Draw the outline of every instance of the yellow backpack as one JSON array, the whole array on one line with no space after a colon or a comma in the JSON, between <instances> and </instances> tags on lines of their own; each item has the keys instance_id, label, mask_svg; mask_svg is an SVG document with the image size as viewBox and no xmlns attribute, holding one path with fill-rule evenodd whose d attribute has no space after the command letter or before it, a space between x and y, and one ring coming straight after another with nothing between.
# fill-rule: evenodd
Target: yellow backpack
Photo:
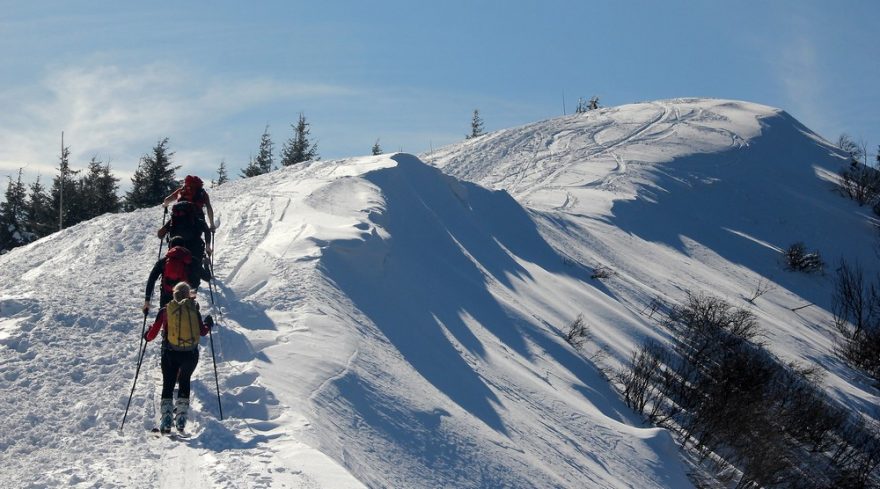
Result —
<instances>
[{"instance_id":1,"label":"yellow backpack","mask_svg":"<svg viewBox=\"0 0 880 489\"><path fill-rule=\"evenodd\" d=\"M173 350L192 350L198 347L200 336L199 315L196 303L191 299L187 298L179 302L172 300L166 305L167 326L166 333L166 340L169 346Z\"/></svg>"}]
</instances>

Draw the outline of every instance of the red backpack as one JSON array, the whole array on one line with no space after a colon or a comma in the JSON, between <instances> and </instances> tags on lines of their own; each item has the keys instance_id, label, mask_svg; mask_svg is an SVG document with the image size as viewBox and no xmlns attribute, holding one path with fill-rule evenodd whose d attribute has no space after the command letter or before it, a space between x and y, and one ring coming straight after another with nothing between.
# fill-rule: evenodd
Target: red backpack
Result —
<instances>
[{"instance_id":1,"label":"red backpack","mask_svg":"<svg viewBox=\"0 0 880 489\"><path fill-rule=\"evenodd\" d=\"M168 250L165 256L165 265L162 273L163 279L163 290L168 293L172 293L175 285L180 282L188 280L188 272L189 266L192 262L192 256L189 250L181 246L176 246Z\"/></svg>"}]
</instances>

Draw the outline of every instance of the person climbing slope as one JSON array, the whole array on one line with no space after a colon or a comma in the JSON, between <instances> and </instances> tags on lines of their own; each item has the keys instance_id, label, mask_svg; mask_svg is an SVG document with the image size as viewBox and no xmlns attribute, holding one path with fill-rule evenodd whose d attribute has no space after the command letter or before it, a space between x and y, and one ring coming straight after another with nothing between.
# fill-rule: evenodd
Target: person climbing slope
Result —
<instances>
[{"instance_id":1,"label":"person climbing slope","mask_svg":"<svg viewBox=\"0 0 880 489\"><path fill-rule=\"evenodd\" d=\"M199 264L209 269L206 252L209 256L212 252L210 227L204 222L204 217L192 202L181 200L174 204L171 211L171 218L158 230L157 234L160 239L170 236L179 237L183 240L182 246L188 249Z\"/></svg>"},{"instance_id":2,"label":"person climbing slope","mask_svg":"<svg viewBox=\"0 0 880 489\"><path fill-rule=\"evenodd\" d=\"M209 314L203 321L195 297L195 293L186 282L181 282L174 286L172 299L160 310L154 323L144 334L144 338L148 343L156 338L160 330L162 331L162 346L161 367L163 378L163 384L161 396L159 432L170 433L172 425L180 432L184 432L189 417L191 377L199 361L199 338L208 334L213 325L213 319ZM173 397L175 385L179 386L176 402Z\"/></svg>"},{"instance_id":3,"label":"person climbing slope","mask_svg":"<svg viewBox=\"0 0 880 489\"><path fill-rule=\"evenodd\" d=\"M187 175L182 186L173 192L163 200L163 205L166 209L175 202L185 201L193 203L202 215L203 219L207 214L207 224L210 231L214 231L216 228L214 224L213 211L208 194L204 189L202 180L198 176Z\"/></svg>"},{"instance_id":4,"label":"person climbing slope","mask_svg":"<svg viewBox=\"0 0 880 489\"><path fill-rule=\"evenodd\" d=\"M151 271L146 286L144 304L142 308L145 314L149 311L151 299L156 282L161 275L162 279L160 290L160 308L164 307L172 299L173 289L179 283L184 282L188 284L192 290L197 290L202 280L210 281L212 277L209 272L196 261L191 252L184 246L185 242L181 237L174 236L169 243L169 248L164 257L157 261Z\"/></svg>"}]
</instances>

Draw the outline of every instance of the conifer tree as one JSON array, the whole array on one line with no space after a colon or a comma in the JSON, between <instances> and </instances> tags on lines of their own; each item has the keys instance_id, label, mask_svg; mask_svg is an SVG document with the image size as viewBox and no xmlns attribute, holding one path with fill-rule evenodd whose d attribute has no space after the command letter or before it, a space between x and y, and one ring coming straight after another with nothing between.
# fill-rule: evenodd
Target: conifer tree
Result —
<instances>
[{"instance_id":1,"label":"conifer tree","mask_svg":"<svg viewBox=\"0 0 880 489\"><path fill-rule=\"evenodd\" d=\"M260 166L253 157L250 157L249 162L247 166L241 170L241 178L247 178L264 174Z\"/></svg>"},{"instance_id":2,"label":"conifer tree","mask_svg":"<svg viewBox=\"0 0 880 489\"><path fill-rule=\"evenodd\" d=\"M76 177L80 171L71 169L69 164L70 146L63 147L59 162L58 173L53 179L53 185L50 193L52 205L55 215L55 229L59 230L79 222L78 216L82 215L82 203Z\"/></svg>"},{"instance_id":3,"label":"conifer tree","mask_svg":"<svg viewBox=\"0 0 880 489\"><path fill-rule=\"evenodd\" d=\"M93 156L88 167L88 172L82 179L82 188L84 207L83 221L105 214L119 212L121 205L118 193L118 179L112 175L109 163L105 164Z\"/></svg>"},{"instance_id":4,"label":"conifer tree","mask_svg":"<svg viewBox=\"0 0 880 489\"><path fill-rule=\"evenodd\" d=\"M283 166L288 166L307 161L320 159L317 153L317 145L309 141L308 136L310 133L309 124L303 114L300 113L297 125L291 125L294 132L293 136L285 143L282 149L282 157L281 162Z\"/></svg>"},{"instance_id":5,"label":"conifer tree","mask_svg":"<svg viewBox=\"0 0 880 489\"><path fill-rule=\"evenodd\" d=\"M19 169L17 180L7 177L9 181L5 194L5 202L0 203L0 252L4 252L33 240L33 235L27 231L26 226L27 217L26 212L27 197L26 188L22 181L22 169Z\"/></svg>"},{"instance_id":6,"label":"conifer tree","mask_svg":"<svg viewBox=\"0 0 880 489\"><path fill-rule=\"evenodd\" d=\"M39 174L36 179L29 187L29 193L27 203L27 222L26 227L33 234L35 239L46 236L57 230L57 215L53 212L51 199L40 181Z\"/></svg>"},{"instance_id":7,"label":"conifer tree","mask_svg":"<svg viewBox=\"0 0 880 489\"><path fill-rule=\"evenodd\" d=\"M472 126L470 134L466 136L466 139L470 139L478 137L484 135L483 122L479 114L478 109L474 109L472 120L471 126Z\"/></svg>"},{"instance_id":8,"label":"conifer tree","mask_svg":"<svg viewBox=\"0 0 880 489\"><path fill-rule=\"evenodd\" d=\"M259 168L262 174L268 173L273 170L274 158L273 154L274 146L269 133L269 127L267 124L262 135L258 153L254 161Z\"/></svg>"},{"instance_id":9,"label":"conifer tree","mask_svg":"<svg viewBox=\"0 0 880 489\"><path fill-rule=\"evenodd\" d=\"M379 139L377 139L372 148L372 155L381 155L383 152L381 147L379 143Z\"/></svg>"},{"instance_id":10,"label":"conifer tree","mask_svg":"<svg viewBox=\"0 0 880 489\"><path fill-rule=\"evenodd\" d=\"M221 160L220 164L217 171L218 175L216 181L212 181L212 187L218 187L224 184L229 180L226 168L225 160Z\"/></svg>"},{"instance_id":11,"label":"conifer tree","mask_svg":"<svg viewBox=\"0 0 880 489\"><path fill-rule=\"evenodd\" d=\"M175 172L181 166L173 166L171 158L175 153L168 151L168 137L159 140L150 153L143 156L132 179L132 187L125 197L125 209L129 211L136 209L157 205L162 202L164 198L178 187L179 183L175 178Z\"/></svg>"}]
</instances>

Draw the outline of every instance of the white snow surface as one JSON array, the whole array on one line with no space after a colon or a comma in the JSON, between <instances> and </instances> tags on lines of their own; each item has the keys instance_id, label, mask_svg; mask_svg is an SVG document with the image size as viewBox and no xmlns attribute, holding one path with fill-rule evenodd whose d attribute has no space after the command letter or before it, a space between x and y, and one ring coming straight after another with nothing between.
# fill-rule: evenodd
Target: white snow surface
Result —
<instances>
[{"instance_id":1,"label":"white snow surface","mask_svg":"<svg viewBox=\"0 0 880 489\"><path fill-rule=\"evenodd\" d=\"M833 148L780 110L741 102L695 99L663 101L598 110L489 134L421 157L399 154L310 163L227 184L210 192L218 221L214 306L205 285L199 292L202 306L220 320L213 337L224 418L220 421L209 342L205 338L193 384L192 439L156 438L147 432L156 422L160 386L159 345L150 343L123 432L118 432L136 370L144 282L158 254L161 207L98 217L0 257L0 487L307 487L577 487L616 488L691 487L677 449L668 432L644 425L619 399L598 369L619 366L642 338L666 336L645 308L654 297L681 301L686 291L706 290L740 304L763 276L776 286L752 305L776 354L826 369L826 387L838 401L876 417L877 391L834 358L829 314L831 274L807 276L783 270L779 250L801 240L831 261L844 254L874 268L875 224L867 211L833 193L832 179L845 160ZM596 337L587 350L608 349L596 365L564 342L560 333L581 313ZM615 276L601 281L589 278L597 266L609 266Z\"/></svg>"}]
</instances>

